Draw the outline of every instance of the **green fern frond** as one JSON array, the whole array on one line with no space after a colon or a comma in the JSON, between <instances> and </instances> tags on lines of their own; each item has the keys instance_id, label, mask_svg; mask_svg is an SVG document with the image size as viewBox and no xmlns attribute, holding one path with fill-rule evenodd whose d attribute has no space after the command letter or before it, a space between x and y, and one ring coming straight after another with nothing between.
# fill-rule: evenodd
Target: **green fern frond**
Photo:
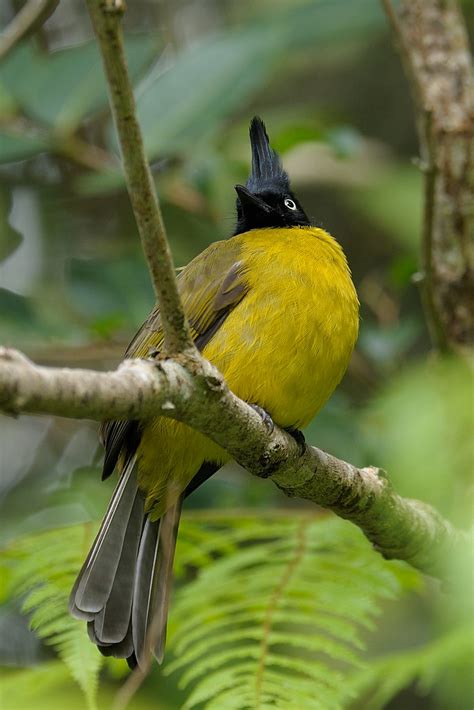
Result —
<instances>
[{"instance_id":1,"label":"green fern frond","mask_svg":"<svg viewBox=\"0 0 474 710\"><path fill-rule=\"evenodd\" d=\"M55 649L85 694L89 708L94 708L98 681L98 675L103 659L89 640L85 624L79 623L70 616L68 610L68 596L92 539L94 531L86 524L46 532L19 540L4 554L4 561L11 569L9 581L15 595L23 597L23 611L30 614L30 624L36 634Z\"/></svg>"},{"instance_id":2,"label":"green fern frond","mask_svg":"<svg viewBox=\"0 0 474 710\"><path fill-rule=\"evenodd\" d=\"M312 518L306 515L227 518L212 513L183 519L177 558L180 573L192 568L195 580L181 587L174 602L170 622L170 646L176 656L167 671L180 670L180 686L192 688L185 708L201 706L210 710L282 708L293 710L339 710L347 699L347 678L361 665L363 632L372 629L379 600L395 596L401 588L412 585L419 575L407 572L407 566L384 562L356 528L335 518ZM98 674L103 660L87 636L85 625L70 618L67 609L68 594L95 532L88 525L56 530L20 540L3 557L11 567L10 583L16 594L24 597L24 610L31 614L31 624L41 638L53 646L87 696L89 707L94 707Z\"/></svg>"},{"instance_id":3,"label":"green fern frond","mask_svg":"<svg viewBox=\"0 0 474 710\"><path fill-rule=\"evenodd\" d=\"M184 708L204 707L208 710L258 710L271 709L339 710L342 706L344 680L362 665L363 632L372 626L381 599L394 597L402 587L395 564L384 561L356 528L338 519L301 516L269 518L253 521L209 521L210 536L201 530L197 536L194 521L184 521L178 557L183 567L202 559L192 547L198 537L206 558L196 579L179 590L174 601L170 623L170 644L176 658L167 667L167 673L181 672L180 687L193 687Z\"/></svg>"}]
</instances>

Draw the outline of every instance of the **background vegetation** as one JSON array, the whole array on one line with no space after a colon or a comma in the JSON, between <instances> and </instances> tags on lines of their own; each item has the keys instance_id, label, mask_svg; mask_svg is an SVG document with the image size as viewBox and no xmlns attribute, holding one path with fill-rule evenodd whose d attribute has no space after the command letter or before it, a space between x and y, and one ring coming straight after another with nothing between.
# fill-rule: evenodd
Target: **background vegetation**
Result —
<instances>
[{"instance_id":1,"label":"background vegetation","mask_svg":"<svg viewBox=\"0 0 474 710\"><path fill-rule=\"evenodd\" d=\"M234 183L245 181L249 162L247 123L256 112L264 118L307 212L341 241L348 256L361 301L361 336L346 380L306 433L308 441L358 465L375 464L385 467L400 494L427 500L459 525L467 525L472 503L472 407L469 371L459 360L433 358L416 285L422 196L420 175L413 161L417 148L409 91L377 0L266 1L140 0L130 4L126 17L128 56L135 80L139 113L177 266L184 264L210 242L230 234L234 219ZM165 667L156 667L133 701L132 708L212 707L217 708L414 708L466 710L473 704L471 601L467 588L471 572L461 560L452 560L454 588L447 594L403 564L383 562L354 527L307 506L286 500L277 490L234 466L220 473L188 501L177 554L177 582ZM13 50L0 66L0 338L46 364L100 367L113 366L152 305L152 292L119 168L100 61L82 0L63 0L47 23ZM2 585L0 591L0 662L4 668L1 691L4 710L76 707L108 707L127 673L123 663L102 661L79 623L68 618L64 602L113 485L100 483L100 452L93 423L23 416L18 420L2 417L0 429ZM5 25L22 3L2 3L0 21ZM471 29L474 25L472 2L463 5Z\"/></svg>"}]
</instances>

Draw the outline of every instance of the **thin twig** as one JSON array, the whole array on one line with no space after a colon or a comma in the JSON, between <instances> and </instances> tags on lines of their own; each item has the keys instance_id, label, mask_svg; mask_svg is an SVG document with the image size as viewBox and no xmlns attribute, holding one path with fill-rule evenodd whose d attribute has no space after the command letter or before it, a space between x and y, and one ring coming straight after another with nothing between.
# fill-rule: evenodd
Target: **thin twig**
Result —
<instances>
[{"instance_id":1,"label":"thin twig","mask_svg":"<svg viewBox=\"0 0 474 710\"><path fill-rule=\"evenodd\" d=\"M136 666L131 673L120 687L115 696L112 705L112 710L125 710L129 705L134 696L135 696L151 671L152 661L152 657L151 652L149 652L142 666Z\"/></svg>"},{"instance_id":2,"label":"thin twig","mask_svg":"<svg viewBox=\"0 0 474 710\"><path fill-rule=\"evenodd\" d=\"M51 144L51 151L60 155L91 171L102 173L118 173L120 176L120 163L115 155L110 154L107 150L83 140L76 135L72 134L65 135L67 136L54 137Z\"/></svg>"},{"instance_id":3,"label":"thin twig","mask_svg":"<svg viewBox=\"0 0 474 710\"><path fill-rule=\"evenodd\" d=\"M121 177L120 164L117 156L113 155L103 148L88 142L73 133L63 134L57 134L43 128L24 116L12 118L13 119L3 124L3 128L13 137L24 138L36 138L44 143L48 148L50 152L63 157L90 171L116 173Z\"/></svg>"},{"instance_id":4,"label":"thin twig","mask_svg":"<svg viewBox=\"0 0 474 710\"><path fill-rule=\"evenodd\" d=\"M159 204L150 169L146 157L143 140L136 115L135 103L125 55L121 20L126 6L122 0L86 0L99 45L105 69L114 119L118 134L127 185L154 288L160 307L164 333L164 348L167 355L187 352L192 356L195 351L178 291L172 259Z\"/></svg>"},{"instance_id":5,"label":"thin twig","mask_svg":"<svg viewBox=\"0 0 474 710\"><path fill-rule=\"evenodd\" d=\"M0 60L4 59L25 36L32 32L38 27L44 23L53 12L58 4L60 0L29 0L16 15L11 22L0 36Z\"/></svg>"}]
</instances>

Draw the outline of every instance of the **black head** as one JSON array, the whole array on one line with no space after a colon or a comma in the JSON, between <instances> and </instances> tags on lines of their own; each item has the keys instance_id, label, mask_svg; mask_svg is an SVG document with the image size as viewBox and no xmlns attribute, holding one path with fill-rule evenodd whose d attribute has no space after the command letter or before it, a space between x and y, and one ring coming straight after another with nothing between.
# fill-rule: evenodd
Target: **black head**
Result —
<instances>
[{"instance_id":1,"label":"black head","mask_svg":"<svg viewBox=\"0 0 474 710\"><path fill-rule=\"evenodd\" d=\"M259 117L254 117L251 122L249 131L252 154L252 170L245 187L241 185L234 186L238 195L236 203L237 211L237 224L234 234L242 233L253 229L267 227L286 227L310 225L309 220L295 195L291 192L288 175L283 169L278 155L270 146L269 139L263 122Z\"/></svg>"}]
</instances>

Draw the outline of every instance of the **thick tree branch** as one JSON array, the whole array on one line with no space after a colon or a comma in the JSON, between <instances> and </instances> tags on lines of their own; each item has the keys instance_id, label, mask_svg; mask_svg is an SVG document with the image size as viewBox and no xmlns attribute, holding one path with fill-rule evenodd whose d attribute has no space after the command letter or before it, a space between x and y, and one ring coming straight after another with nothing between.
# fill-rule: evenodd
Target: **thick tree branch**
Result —
<instances>
[{"instance_id":1,"label":"thick tree branch","mask_svg":"<svg viewBox=\"0 0 474 710\"><path fill-rule=\"evenodd\" d=\"M163 359L156 362L137 360L124 361L116 371L101 373L88 370L38 367L15 350L0 349L0 410L10 413L45 413L78 418L104 419L141 418L162 415L182 421L212 438L254 475L268 477L287 495L299 497L328 508L359 526L368 538L385 557L404 560L428 574L444 577L446 560L468 543L466 534L457 530L432 507L419 501L402 498L393 491L383 471L373 467L359 469L314 447L307 446L303 454L291 436L277 427L271 435L254 410L231 393L215 368L199 356L190 369L173 359Z\"/></svg>"},{"instance_id":2,"label":"thick tree branch","mask_svg":"<svg viewBox=\"0 0 474 710\"><path fill-rule=\"evenodd\" d=\"M134 98L125 55L121 22L125 7L123 0L86 0L104 64L113 115L119 139L128 190L156 295L160 306L165 339L164 348L168 354L187 353L192 358L195 351L178 292L172 258L153 180L146 156L142 136L136 115Z\"/></svg>"},{"instance_id":3,"label":"thick tree branch","mask_svg":"<svg viewBox=\"0 0 474 710\"><path fill-rule=\"evenodd\" d=\"M383 0L414 96L416 116L425 181L425 202L422 250L423 273L422 290L425 310L434 342L441 349L474 346L474 320L472 306L474 294L474 84L467 32L457 0L401 0L399 13L395 11L391 0Z\"/></svg>"}]
</instances>

